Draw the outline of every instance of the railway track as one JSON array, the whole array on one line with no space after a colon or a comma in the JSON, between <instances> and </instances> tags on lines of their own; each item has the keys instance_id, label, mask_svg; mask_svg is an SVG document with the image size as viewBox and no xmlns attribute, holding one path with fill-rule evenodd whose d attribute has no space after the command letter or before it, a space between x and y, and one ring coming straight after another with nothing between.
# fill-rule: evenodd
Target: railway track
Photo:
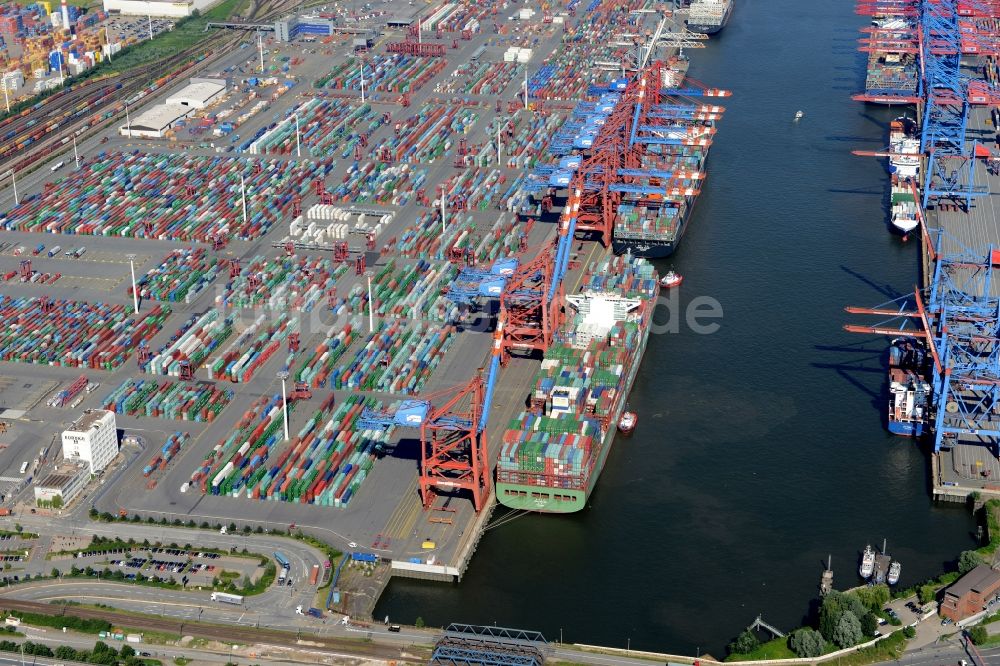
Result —
<instances>
[{"instance_id":1,"label":"railway track","mask_svg":"<svg viewBox=\"0 0 1000 666\"><path fill-rule=\"evenodd\" d=\"M7 611L20 611L44 614L50 616L105 620L115 626L138 630L191 636L230 643L235 642L250 645L263 643L276 645L292 649L298 648L342 654L347 653L361 657L394 661L398 663L426 663L430 650L424 647L408 647L404 649L371 641L304 635L301 640L307 641L308 645L298 646L299 634L273 629L210 624L172 620L145 615L102 609L4 598L0 603L0 607Z\"/></svg>"},{"instance_id":2,"label":"railway track","mask_svg":"<svg viewBox=\"0 0 1000 666\"><path fill-rule=\"evenodd\" d=\"M35 166L50 155L66 147L75 135L79 143L93 129L124 113L126 100L132 106L148 94L154 94L188 70L228 54L245 36L210 33L189 48L150 66L138 67L133 71L81 82L44 99L17 115L0 122L0 175L10 170L20 172ZM269 20L296 7L295 0L252 5L251 19ZM10 186L5 178L0 187Z\"/></svg>"}]
</instances>

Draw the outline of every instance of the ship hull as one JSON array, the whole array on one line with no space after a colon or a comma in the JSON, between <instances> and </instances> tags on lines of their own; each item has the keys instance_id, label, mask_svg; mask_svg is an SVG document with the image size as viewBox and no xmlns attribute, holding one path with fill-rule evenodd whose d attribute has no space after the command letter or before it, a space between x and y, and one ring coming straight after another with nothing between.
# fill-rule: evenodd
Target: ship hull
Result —
<instances>
[{"instance_id":1,"label":"ship hull","mask_svg":"<svg viewBox=\"0 0 1000 666\"><path fill-rule=\"evenodd\" d=\"M920 422L901 422L890 419L888 423L888 431L895 435L909 437L917 437L923 434L924 424Z\"/></svg>"},{"instance_id":2,"label":"ship hull","mask_svg":"<svg viewBox=\"0 0 1000 666\"><path fill-rule=\"evenodd\" d=\"M545 513L573 513L584 509L591 494L602 472L617 432L617 425L625 406L626 401L623 397L619 406L610 417L608 430L601 444L599 456L591 472L584 490L504 482L497 480L495 487L498 502L507 508ZM651 318L646 322L639 347L627 375L624 396L629 394L645 351L652 322ZM652 298L650 305L656 300Z\"/></svg>"},{"instance_id":3,"label":"ship hull","mask_svg":"<svg viewBox=\"0 0 1000 666\"><path fill-rule=\"evenodd\" d=\"M644 241L635 241L614 239L612 245L614 253L620 255L629 252L634 256L653 259L663 258L671 256L674 252L678 244L676 241L665 243L651 243Z\"/></svg>"},{"instance_id":4,"label":"ship hull","mask_svg":"<svg viewBox=\"0 0 1000 666\"><path fill-rule=\"evenodd\" d=\"M713 35L719 33L727 24L732 13L735 0L731 0L719 24L705 24L689 23L685 26L692 32L709 35Z\"/></svg>"}]
</instances>

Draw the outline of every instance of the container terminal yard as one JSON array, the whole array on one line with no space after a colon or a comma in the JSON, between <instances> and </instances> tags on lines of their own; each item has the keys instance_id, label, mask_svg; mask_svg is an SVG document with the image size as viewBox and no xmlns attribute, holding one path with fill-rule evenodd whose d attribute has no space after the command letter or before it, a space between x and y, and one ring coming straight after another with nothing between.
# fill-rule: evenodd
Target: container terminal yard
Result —
<instances>
[{"instance_id":1,"label":"container terminal yard","mask_svg":"<svg viewBox=\"0 0 1000 666\"><path fill-rule=\"evenodd\" d=\"M80 85L0 124L20 138L28 121L87 98L86 109L4 155L0 308L8 325L2 339L0 491L2 506L30 530L113 535L118 527L90 522L88 512L307 533L360 561L384 562L373 577L327 599L328 607L366 618L389 575L460 580L498 501L521 510L582 510L610 452L649 329L660 277L641 256L676 249L705 176L707 154L728 92L686 78L687 59L708 37L683 30L683 18L645 0L572 2L531 8L497 3L389 4L366 18L257 3L247 19L209 28L205 43L143 72ZM124 441L109 466L89 469L97 476L61 508L38 499L38 484L65 462L67 434L86 410L109 410ZM295 627L321 580L303 585L312 564L334 568L317 550L290 568L299 586L268 616L255 607L255 622ZM215 604L205 618L246 623L245 615ZM190 539L201 546L239 544L223 531ZM16 568L48 573L43 554L34 554ZM5 593L14 599L43 600L25 584ZM112 603L131 610L149 610L149 602L125 598ZM503 497L493 470L504 455Z\"/></svg>"},{"instance_id":2,"label":"container terminal yard","mask_svg":"<svg viewBox=\"0 0 1000 666\"><path fill-rule=\"evenodd\" d=\"M890 230L908 236L911 225L921 237L923 285L900 299L873 307L847 308L866 322L847 325L847 330L888 336L897 342L910 337L916 345L902 357L895 348L890 371L889 405L883 415L891 431L930 442L933 496L939 500L965 502L973 491L986 496L1000 496L1000 429L997 424L1000 371L997 355L1000 294L993 275L1000 262L1000 229L997 225L999 147L997 58L1000 54L997 8L986 5L913 1L859 3L857 13L872 17L872 24L864 29L861 50L870 56L866 90L854 98L865 103L901 105L901 120L888 148L875 151L859 150L855 154L889 159L892 182ZM914 160L914 171L906 172L906 160Z\"/></svg>"}]
</instances>

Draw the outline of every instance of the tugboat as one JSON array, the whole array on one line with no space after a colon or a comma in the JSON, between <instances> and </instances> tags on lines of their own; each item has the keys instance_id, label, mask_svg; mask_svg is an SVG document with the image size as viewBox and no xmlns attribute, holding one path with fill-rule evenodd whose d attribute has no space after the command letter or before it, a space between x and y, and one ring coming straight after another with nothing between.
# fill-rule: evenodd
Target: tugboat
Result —
<instances>
[{"instance_id":1,"label":"tugboat","mask_svg":"<svg viewBox=\"0 0 1000 666\"><path fill-rule=\"evenodd\" d=\"M682 283L684 278L682 276L671 269L661 278L660 283L661 288L672 288L678 286Z\"/></svg>"},{"instance_id":2,"label":"tugboat","mask_svg":"<svg viewBox=\"0 0 1000 666\"><path fill-rule=\"evenodd\" d=\"M859 570L859 575L864 579L869 579L874 572L876 554L869 543L866 547L863 553Z\"/></svg>"},{"instance_id":3,"label":"tugboat","mask_svg":"<svg viewBox=\"0 0 1000 666\"><path fill-rule=\"evenodd\" d=\"M630 411L624 410L620 418L618 424L618 428L621 433L627 435L632 433L637 423L637 413Z\"/></svg>"},{"instance_id":4,"label":"tugboat","mask_svg":"<svg viewBox=\"0 0 1000 666\"><path fill-rule=\"evenodd\" d=\"M886 581L890 585L896 585L899 580L901 569L901 564L897 561L892 561L889 568Z\"/></svg>"}]
</instances>

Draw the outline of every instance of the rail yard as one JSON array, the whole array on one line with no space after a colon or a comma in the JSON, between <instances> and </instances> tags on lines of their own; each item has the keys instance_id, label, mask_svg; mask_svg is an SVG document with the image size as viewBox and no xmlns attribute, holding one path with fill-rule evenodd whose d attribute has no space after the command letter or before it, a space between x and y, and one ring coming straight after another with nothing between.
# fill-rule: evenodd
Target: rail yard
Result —
<instances>
[{"instance_id":1,"label":"rail yard","mask_svg":"<svg viewBox=\"0 0 1000 666\"><path fill-rule=\"evenodd\" d=\"M268 625L295 627L306 605L367 617L390 575L459 581L498 502L520 509L563 512L581 510L609 455L643 351L661 281L646 257L676 248L699 189L725 91L692 81L677 48L701 49L705 37L683 29L683 17L644 1L566 6L517 7L504 3L385 4L366 17L277 3L253 5L247 18L209 28L198 44L145 70L80 82L1 122L3 185L0 309L9 325L1 340L3 444L0 457L1 505L29 529L91 532L91 519L154 521L243 533L298 532L320 540L376 574L333 589L343 563L317 553L287 574L298 582ZM93 478L77 489L64 469L68 437L107 412L125 440L107 467L87 458ZM43 573L38 550L8 573ZM502 490L493 481L502 445L505 472ZM10 596L38 601L29 586L14 586ZM230 623L236 615L217 607L211 619ZM113 604L141 612L146 607L120 597ZM259 605L249 596L245 606L262 623Z\"/></svg>"}]
</instances>

